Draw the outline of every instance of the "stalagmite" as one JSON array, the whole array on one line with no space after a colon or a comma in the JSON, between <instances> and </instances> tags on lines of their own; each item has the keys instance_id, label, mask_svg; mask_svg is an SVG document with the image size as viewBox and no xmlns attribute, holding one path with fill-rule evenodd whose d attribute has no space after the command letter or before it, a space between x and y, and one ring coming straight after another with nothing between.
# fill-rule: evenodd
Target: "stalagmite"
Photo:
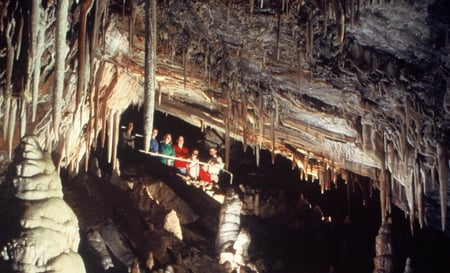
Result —
<instances>
[{"instance_id":1,"label":"stalagmite","mask_svg":"<svg viewBox=\"0 0 450 273\"><path fill-rule=\"evenodd\" d=\"M155 95L156 82L155 78L156 70L156 60L157 24L157 11L156 0L152 0L150 1L145 1L145 30L146 34L145 43L145 70L144 93L144 150L148 152L149 148L154 117Z\"/></svg>"},{"instance_id":2,"label":"stalagmite","mask_svg":"<svg viewBox=\"0 0 450 273\"><path fill-rule=\"evenodd\" d=\"M61 118L62 104L62 95L64 88L65 62L67 52L66 37L67 29L68 9L69 0L58 0L57 4L56 17L57 17L56 24L55 44L56 49L55 64L55 81L53 95L53 126L54 134L57 141L59 138L59 130Z\"/></svg>"},{"instance_id":3,"label":"stalagmite","mask_svg":"<svg viewBox=\"0 0 450 273\"><path fill-rule=\"evenodd\" d=\"M438 175L439 177L440 189L439 187L440 193L441 215L441 225L442 231L445 231L446 227L447 202L447 194L448 168L447 161L445 157L445 150L442 143L438 143L436 149L437 148Z\"/></svg>"},{"instance_id":4,"label":"stalagmite","mask_svg":"<svg viewBox=\"0 0 450 273\"><path fill-rule=\"evenodd\" d=\"M16 120L17 112L17 99L13 98L11 100L11 109L9 115L9 117L5 117L5 119L8 118L9 120L9 124L7 140L8 146L8 159L12 159L13 146L13 142L15 129Z\"/></svg>"}]
</instances>

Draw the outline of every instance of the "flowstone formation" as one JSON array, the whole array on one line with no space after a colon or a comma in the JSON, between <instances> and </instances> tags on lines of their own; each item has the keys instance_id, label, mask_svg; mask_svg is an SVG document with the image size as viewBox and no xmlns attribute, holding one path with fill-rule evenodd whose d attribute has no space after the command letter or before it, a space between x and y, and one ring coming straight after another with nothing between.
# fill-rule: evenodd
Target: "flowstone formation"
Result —
<instances>
[{"instance_id":1,"label":"flowstone formation","mask_svg":"<svg viewBox=\"0 0 450 273\"><path fill-rule=\"evenodd\" d=\"M2 195L1 206L1 218L9 220L7 231L2 233L0 244L0 272L18 272L35 273L39 272L56 273L86 273L83 260L77 252L80 240L78 222L75 214L62 198L63 196L61 181L50 154L42 150L37 138L33 136L26 136L21 139L11 170L14 174L2 184L2 188L14 195Z\"/></svg>"}]
</instances>

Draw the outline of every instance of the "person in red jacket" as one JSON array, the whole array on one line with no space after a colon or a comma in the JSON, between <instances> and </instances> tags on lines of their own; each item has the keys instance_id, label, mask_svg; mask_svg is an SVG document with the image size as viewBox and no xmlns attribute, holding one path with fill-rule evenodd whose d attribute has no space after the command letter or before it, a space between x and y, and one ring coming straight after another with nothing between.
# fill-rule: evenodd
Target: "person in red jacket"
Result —
<instances>
[{"instance_id":1,"label":"person in red jacket","mask_svg":"<svg viewBox=\"0 0 450 273\"><path fill-rule=\"evenodd\" d=\"M189 159L190 156L189 151L184 145L184 136L180 135L177 139L177 143L173 145L173 148L175 152L175 156L179 158L185 159ZM180 160L175 160L174 163L174 167L175 167L181 172L179 173L186 174L187 172L187 168L188 162Z\"/></svg>"}]
</instances>

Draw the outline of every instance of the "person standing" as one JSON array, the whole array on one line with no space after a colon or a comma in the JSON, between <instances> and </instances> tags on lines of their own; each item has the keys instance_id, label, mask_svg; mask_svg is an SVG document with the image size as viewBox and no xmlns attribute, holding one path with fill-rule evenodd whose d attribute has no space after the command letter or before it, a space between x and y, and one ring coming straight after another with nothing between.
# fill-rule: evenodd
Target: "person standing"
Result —
<instances>
[{"instance_id":1,"label":"person standing","mask_svg":"<svg viewBox=\"0 0 450 273\"><path fill-rule=\"evenodd\" d=\"M123 149L134 149L135 145L135 137L133 134L134 123L133 122L129 122L127 126L127 130L122 133L122 145Z\"/></svg>"},{"instance_id":2,"label":"person standing","mask_svg":"<svg viewBox=\"0 0 450 273\"><path fill-rule=\"evenodd\" d=\"M217 150L214 146L209 149L210 158L207 163L208 163L208 172L210 173L211 177L211 181L216 183L219 182L219 174L221 170L224 166L224 163L221 156L219 155Z\"/></svg>"},{"instance_id":3,"label":"person standing","mask_svg":"<svg viewBox=\"0 0 450 273\"><path fill-rule=\"evenodd\" d=\"M153 128L150 143L150 152L157 153L159 153L159 144L156 138L158 134L158 130L157 128Z\"/></svg>"},{"instance_id":4,"label":"person standing","mask_svg":"<svg viewBox=\"0 0 450 273\"><path fill-rule=\"evenodd\" d=\"M198 149L193 149L191 155L190 161L191 159L191 161L188 166L188 174L191 179L196 180L198 179L200 170L200 166L198 157L199 151Z\"/></svg>"},{"instance_id":5,"label":"person standing","mask_svg":"<svg viewBox=\"0 0 450 273\"><path fill-rule=\"evenodd\" d=\"M173 145L173 148L175 152L177 158L188 159L189 157L189 150L184 145L184 136L180 135L177 139L177 144ZM175 160L174 163L174 167L175 167L181 172L179 173L186 174L187 172L187 167L188 163L186 161L180 160Z\"/></svg>"},{"instance_id":6,"label":"person standing","mask_svg":"<svg viewBox=\"0 0 450 273\"><path fill-rule=\"evenodd\" d=\"M170 133L166 133L168 134L165 134L161 143L160 150L161 154L171 156L175 156L175 152L172 145L172 137ZM161 162L169 166L173 166L173 159L169 158L161 157Z\"/></svg>"}]
</instances>

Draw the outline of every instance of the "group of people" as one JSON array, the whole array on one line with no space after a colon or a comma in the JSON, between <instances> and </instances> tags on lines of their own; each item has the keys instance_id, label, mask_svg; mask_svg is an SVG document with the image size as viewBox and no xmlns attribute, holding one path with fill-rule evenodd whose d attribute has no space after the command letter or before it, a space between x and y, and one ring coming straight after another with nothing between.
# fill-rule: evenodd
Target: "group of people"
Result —
<instances>
[{"instance_id":1,"label":"group of people","mask_svg":"<svg viewBox=\"0 0 450 273\"><path fill-rule=\"evenodd\" d=\"M205 163L199 161L199 149L194 149L190 152L188 148L184 146L184 136L180 135L178 136L175 144L172 143L172 135L167 132L159 143L157 139L158 133L158 128L153 128L150 142L149 151L153 153L161 154L160 159L161 163L176 168L181 174L189 176L191 179L204 181L208 183L217 183L219 180L219 173L224 167L224 163L221 156L218 154L218 150L214 147L209 148L209 160ZM130 122L127 127L127 131L123 132L122 136L123 140L123 145L134 150L134 136L132 133L134 123Z\"/></svg>"}]
</instances>

